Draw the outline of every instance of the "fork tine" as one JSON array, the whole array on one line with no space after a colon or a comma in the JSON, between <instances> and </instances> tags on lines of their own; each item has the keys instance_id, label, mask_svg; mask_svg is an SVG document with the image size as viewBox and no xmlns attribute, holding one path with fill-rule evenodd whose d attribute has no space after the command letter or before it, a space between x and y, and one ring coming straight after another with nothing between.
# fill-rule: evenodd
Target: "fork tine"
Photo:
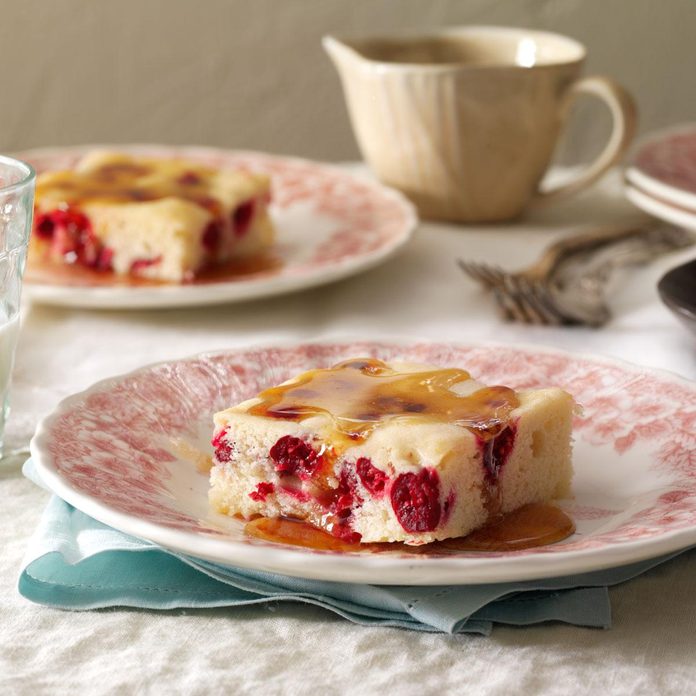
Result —
<instances>
[{"instance_id":1,"label":"fork tine","mask_svg":"<svg viewBox=\"0 0 696 696\"><path fill-rule=\"evenodd\" d=\"M508 296L510 304L514 304L517 310L518 320L524 323L533 324L541 323L541 318L533 303L525 294L520 284L520 278L511 275L506 277L503 287Z\"/></svg>"},{"instance_id":2,"label":"fork tine","mask_svg":"<svg viewBox=\"0 0 696 696\"><path fill-rule=\"evenodd\" d=\"M505 286L509 296L509 301L514 301L519 309L518 314L520 320L527 323L543 325L557 325L569 323L569 319L558 306L548 287L543 283L531 281L523 276L510 275Z\"/></svg>"},{"instance_id":3,"label":"fork tine","mask_svg":"<svg viewBox=\"0 0 696 696\"><path fill-rule=\"evenodd\" d=\"M532 282L525 278L519 277L518 282L522 296L528 303L530 310L534 312L538 319L537 323L545 325L558 325L566 322L566 318L560 310L554 300L553 296L546 285L539 282Z\"/></svg>"},{"instance_id":4,"label":"fork tine","mask_svg":"<svg viewBox=\"0 0 696 696\"><path fill-rule=\"evenodd\" d=\"M487 279L490 285L498 285L504 282L505 279L509 274L500 267L483 263L478 263L479 272Z\"/></svg>"},{"instance_id":5,"label":"fork tine","mask_svg":"<svg viewBox=\"0 0 696 696\"><path fill-rule=\"evenodd\" d=\"M509 315L516 321L521 323L532 324L540 322L538 315L520 290L517 277L511 276L507 276L504 280L503 285L499 287L500 291L500 299L505 302Z\"/></svg>"},{"instance_id":6,"label":"fork tine","mask_svg":"<svg viewBox=\"0 0 696 696\"><path fill-rule=\"evenodd\" d=\"M494 286L492 290L498 311L502 318L507 321L524 321L524 317L520 313L516 304L512 299L507 291L501 286Z\"/></svg>"},{"instance_id":7,"label":"fork tine","mask_svg":"<svg viewBox=\"0 0 696 696\"><path fill-rule=\"evenodd\" d=\"M457 263L462 270L473 279L489 288L494 286L500 282L505 275L502 269L488 265L488 264L458 259Z\"/></svg>"},{"instance_id":8,"label":"fork tine","mask_svg":"<svg viewBox=\"0 0 696 696\"><path fill-rule=\"evenodd\" d=\"M482 274L480 270L479 265L474 262L466 261L462 259L458 259L458 264L462 271L463 271L471 278L477 282L489 288L490 284L489 279Z\"/></svg>"},{"instance_id":9,"label":"fork tine","mask_svg":"<svg viewBox=\"0 0 696 696\"><path fill-rule=\"evenodd\" d=\"M491 290L499 312L505 320L538 325L562 325L584 323L578 317L568 314L558 302L547 283L539 280L531 280L522 274L505 272L500 267L480 262L458 259L457 263L464 272L486 289Z\"/></svg>"},{"instance_id":10,"label":"fork tine","mask_svg":"<svg viewBox=\"0 0 696 696\"><path fill-rule=\"evenodd\" d=\"M545 285L538 282L533 282L521 275L505 272L501 268L487 264L460 259L456 262L464 272L493 292L494 299L502 317L506 320L529 324L556 325L567 323L569 320L558 307Z\"/></svg>"},{"instance_id":11,"label":"fork tine","mask_svg":"<svg viewBox=\"0 0 696 696\"><path fill-rule=\"evenodd\" d=\"M492 291L497 308L503 319L510 321L525 321L524 314L510 294L509 290L504 287L508 274L498 267L482 263L458 259L457 263L462 270L473 279Z\"/></svg>"}]
</instances>

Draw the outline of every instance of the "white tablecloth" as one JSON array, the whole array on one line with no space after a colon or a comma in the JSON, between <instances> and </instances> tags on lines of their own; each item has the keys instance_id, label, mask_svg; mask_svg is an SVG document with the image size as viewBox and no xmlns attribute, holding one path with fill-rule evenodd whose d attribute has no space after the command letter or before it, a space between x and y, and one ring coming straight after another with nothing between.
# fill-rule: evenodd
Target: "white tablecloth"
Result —
<instances>
[{"instance_id":1,"label":"white tablecloth","mask_svg":"<svg viewBox=\"0 0 696 696\"><path fill-rule=\"evenodd\" d=\"M309 693L352 693L447 694L465 689L474 693L696 693L696 604L693 591L696 574L696 553L688 554L636 580L611 590L614 628L604 631L549 625L527 628L495 627L492 637L448 636L354 626L322 610L304 605L158 613L123 609L73 614L33 605L16 594L16 580L27 539L35 527L48 495L16 474L0 478L0 619L0 693ZM532 260L543 246L562 233L591 222L619 220L636 213L622 198L616 176L583 196L532 215L524 222L508 226L463 228L449 225L422 224L411 244L395 258L376 269L329 286L267 300L201 309L158 311L100 312L26 306L14 380L13 411L7 434L11 444L19 445L30 438L38 418L52 409L59 399L100 379L147 363L213 349L332 337L410 337L443 340L540 343L569 350L611 355L696 378L696 342L659 302L654 284L664 270L695 253L674 254L623 278L612 300L615 319L604 329L527 327L499 322L491 301L453 264L456 256L492 260L512 268Z\"/></svg>"}]
</instances>

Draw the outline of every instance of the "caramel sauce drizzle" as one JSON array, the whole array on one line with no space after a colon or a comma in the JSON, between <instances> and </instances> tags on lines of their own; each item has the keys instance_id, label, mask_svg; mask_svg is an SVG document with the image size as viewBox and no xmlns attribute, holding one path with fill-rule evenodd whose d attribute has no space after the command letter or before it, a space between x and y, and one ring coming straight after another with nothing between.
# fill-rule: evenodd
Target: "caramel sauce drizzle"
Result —
<instances>
[{"instance_id":1,"label":"caramel sauce drizzle","mask_svg":"<svg viewBox=\"0 0 696 696\"><path fill-rule=\"evenodd\" d=\"M372 358L361 358L342 362L328 369L311 370L301 375L298 380L263 391L258 397L260 401L249 407L248 412L255 415L300 421L316 415L323 414L332 418L337 435L344 437L346 446L350 441L366 439L381 422L394 419L405 419L417 417L418 421L453 423L469 429L484 440L493 437L507 425L511 411L519 405L518 397L512 389L501 386L483 387L467 395L459 395L453 389L458 385L471 379L470 373L460 369L437 369L415 372L397 372L380 360Z\"/></svg>"},{"instance_id":2,"label":"caramel sauce drizzle","mask_svg":"<svg viewBox=\"0 0 696 696\"><path fill-rule=\"evenodd\" d=\"M38 177L36 188L36 200L47 198L64 206L82 205L93 202L108 203L128 203L150 201L171 197L176 197L191 201L215 214L219 214L219 203L208 195L208 186L216 170L175 160L150 161L145 159L141 161L112 161L84 172L69 170L51 173L48 177Z\"/></svg>"}]
</instances>

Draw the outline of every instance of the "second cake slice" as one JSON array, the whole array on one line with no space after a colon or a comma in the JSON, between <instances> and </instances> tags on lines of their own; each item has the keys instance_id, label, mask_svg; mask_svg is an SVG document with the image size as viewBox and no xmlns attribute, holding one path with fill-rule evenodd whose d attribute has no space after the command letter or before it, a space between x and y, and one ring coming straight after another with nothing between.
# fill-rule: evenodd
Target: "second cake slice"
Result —
<instances>
[{"instance_id":1,"label":"second cake slice","mask_svg":"<svg viewBox=\"0 0 696 696\"><path fill-rule=\"evenodd\" d=\"M267 209L270 198L270 180L265 176L241 171L208 167L187 160L140 157L106 151L94 151L83 158L74 170L47 172L37 178L34 226L31 243L31 257L67 266L76 265L99 271L178 283L193 280L202 270L232 259L254 256L270 246L274 233Z\"/></svg>"}]
</instances>

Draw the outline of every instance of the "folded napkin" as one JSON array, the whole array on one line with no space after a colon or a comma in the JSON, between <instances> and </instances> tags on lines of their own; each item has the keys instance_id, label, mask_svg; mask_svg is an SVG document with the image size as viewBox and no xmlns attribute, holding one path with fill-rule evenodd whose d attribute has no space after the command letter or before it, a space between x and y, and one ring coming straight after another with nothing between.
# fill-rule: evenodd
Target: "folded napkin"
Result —
<instances>
[{"instance_id":1,"label":"folded napkin","mask_svg":"<svg viewBox=\"0 0 696 696\"><path fill-rule=\"evenodd\" d=\"M304 602L319 605L355 623L363 625L398 627L431 632L489 634L494 623L521 625L558 621L580 626L609 628L611 617L607 586L625 581L664 561L667 557L593 573L535 581L484 585L423 587L367 585L310 580L220 565L166 550L146 540L135 538L102 524L53 495L29 544L19 579L18 591L30 601L58 608L80 610L119 606L164 609L235 606L286 601ZM24 466L24 475L43 486L30 460Z\"/></svg>"}]
</instances>

